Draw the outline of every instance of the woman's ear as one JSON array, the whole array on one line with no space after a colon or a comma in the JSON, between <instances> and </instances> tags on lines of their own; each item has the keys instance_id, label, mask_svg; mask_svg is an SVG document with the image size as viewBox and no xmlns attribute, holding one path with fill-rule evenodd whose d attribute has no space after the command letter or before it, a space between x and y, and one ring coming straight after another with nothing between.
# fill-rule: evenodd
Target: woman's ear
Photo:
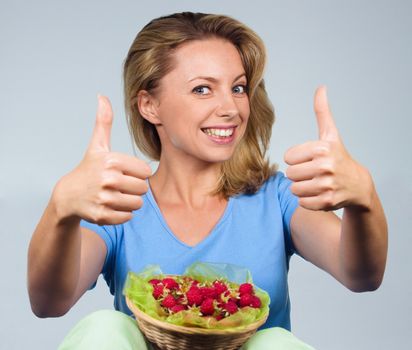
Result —
<instances>
[{"instance_id":1,"label":"woman's ear","mask_svg":"<svg viewBox=\"0 0 412 350\"><path fill-rule=\"evenodd\" d=\"M137 97L137 103L139 111L143 118L144 118L154 125L158 125L162 123L158 117L157 102L155 97L145 90L139 90Z\"/></svg>"}]
</instances>

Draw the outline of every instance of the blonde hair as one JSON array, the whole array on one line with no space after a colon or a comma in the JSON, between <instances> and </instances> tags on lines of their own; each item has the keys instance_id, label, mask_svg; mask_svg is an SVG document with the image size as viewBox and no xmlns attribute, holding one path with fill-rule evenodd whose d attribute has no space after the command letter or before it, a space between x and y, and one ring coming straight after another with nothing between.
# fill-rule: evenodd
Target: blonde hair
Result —
<instances>
[{"instance_id":1,"label":"blonde hair","mask_svg":"<svg viewBox=\"0 0 412 350\"><path fill-rule=\"evenodd\" d=\"M195 40L203 40L209 38L220 38L231 42L238 50L245 70L248 83L248 95L250 103L250 116L245 134L230 159L222 163L220 176L213 194L220 194L226 198L241 193L254 194L268 178L276 172L277 165L269 166L269 161L265 159L275 118L273 107L266 93L263 77L263 73L266 61L266 51L262 40L255 32L240 22L228 16L187 12L182 12L154 19L141 30L133 42L124 63L124 70L123 74L124 82L125 106L129 129L136 145L141 152L153 160L159 160L161 152L161 143L155 126L141 116L137 102L137 95L140 90L152 92L157 88L161 78L173 69L172 53L183 43Z\"/></svg>"}]
</instances>

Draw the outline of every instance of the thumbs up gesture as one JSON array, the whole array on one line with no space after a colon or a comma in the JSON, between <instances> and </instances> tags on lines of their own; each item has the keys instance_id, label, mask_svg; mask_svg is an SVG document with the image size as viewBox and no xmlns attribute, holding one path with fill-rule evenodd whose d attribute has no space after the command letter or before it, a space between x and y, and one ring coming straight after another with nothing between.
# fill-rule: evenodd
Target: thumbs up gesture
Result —
<instances>
[{"instance_id":1,"label":"thumbs up gesture","mask_svg":"<svg viewBox=\"0 0 412 350\"><path fill-rule=\"evenodd\" d=\"M56 186L53 194L59 204L59 211L58 215L59 219L72 218L81 218L97 224L119 224L132 219L132 211L139 209L142 205L141 195L147 192L148 186L145 180L151 175L151 170L148 164L141 160L131 156L111 151L110 140L113 114L110 102L106 97L98 96L98 108L95 125L92 137L83 159L75 169L60 180Z\"/></svg>"},{"instance_id":2,"label":"thumbs up gesture","mask_svg":"<svg viewBox=\"0 0 412 350\"><path fill-rule=\"evenodd\" d=\"M329 108L326 92L326 88L322 86L316 90L314 101L314 108L317 119L319 139L315 141L311 141L290 148L284 155L284 160L289 166L286 171L286 175L294 182L291 186L292 193L299 197L299 205L307 209L316 210L334 210L349 206L368 206L369 175L368 171L351 157L345 148L338 131Z\"/></svg>"}]
</instances>

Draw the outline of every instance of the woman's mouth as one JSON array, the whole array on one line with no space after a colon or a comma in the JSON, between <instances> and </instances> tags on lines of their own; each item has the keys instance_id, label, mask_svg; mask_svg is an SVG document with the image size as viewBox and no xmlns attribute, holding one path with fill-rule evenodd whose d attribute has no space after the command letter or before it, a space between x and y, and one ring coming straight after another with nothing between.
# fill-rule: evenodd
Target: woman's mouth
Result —
<instances>
[{"instance_id":1,"label":"woman's mouth","mask_svg":"<svg viewBox=\"0 0 412 350\"><path fill-rule=\"evenodd\" d=\"M228 137L229 137L233 134L234 130L234 128L221 129L209 128L205 128L207 129L202 129L203 132L210 136L215 136L223 138Z\"/></svg>"},{"instance_id":2,"label":"woman's mouth","mask_svg":"<svg viewBox=\"0 0 412 350\"><path fill-rule=\"evenodd\" d=\"M231 143L234 139L235 131L235 127L230 127L232 128L203 128L202 131L207 135L209 139L215 143L222 144L226 144Z\"/></svg>"}]
</instances>

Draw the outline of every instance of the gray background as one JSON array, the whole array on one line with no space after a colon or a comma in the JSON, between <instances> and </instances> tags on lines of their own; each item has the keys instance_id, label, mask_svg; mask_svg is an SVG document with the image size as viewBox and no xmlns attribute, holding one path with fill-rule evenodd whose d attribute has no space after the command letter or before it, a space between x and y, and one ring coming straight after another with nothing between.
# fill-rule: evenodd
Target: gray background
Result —
<instances>
[{"instance_id":1,"label":"gray background","mask_svg":"<svg viewBox=\"0 0 412 350\"><path fill-rule=\"evenodd\" d=\"M411 348L410 329L412 322L412 278L409 248L412 242L410 231L412 194L411 183L411 116L412 8L409 1L207 1L144 1L2 1L0 5L0 166L1 266L0 349L54 349L69 330L80 318L96 309L112 307L112 299L103 280L63 318L39 320L31 313L26 290L26 259L28 243L56 181L80 161L92 131L95 115L97 93L109 95L115 112L112 142L113 150L133 154L126 126L122 100L121 64L135 35L150 19L173 12L188 10L228 14L244 22L261 35L267 45L269 61L266 73L267 88L277 112L269 158L284 170L283 154L289 147L318 137L312 103L315 86L326 83L336 122L346 145L352 156L371 170L387 215L390 231L389 255L384 283L376 292L360 294L351 293L325 273L298 257L292 258L290 277L293 329L295 334L318 349L377 349Z\"/></svg>"}]
</instances>

